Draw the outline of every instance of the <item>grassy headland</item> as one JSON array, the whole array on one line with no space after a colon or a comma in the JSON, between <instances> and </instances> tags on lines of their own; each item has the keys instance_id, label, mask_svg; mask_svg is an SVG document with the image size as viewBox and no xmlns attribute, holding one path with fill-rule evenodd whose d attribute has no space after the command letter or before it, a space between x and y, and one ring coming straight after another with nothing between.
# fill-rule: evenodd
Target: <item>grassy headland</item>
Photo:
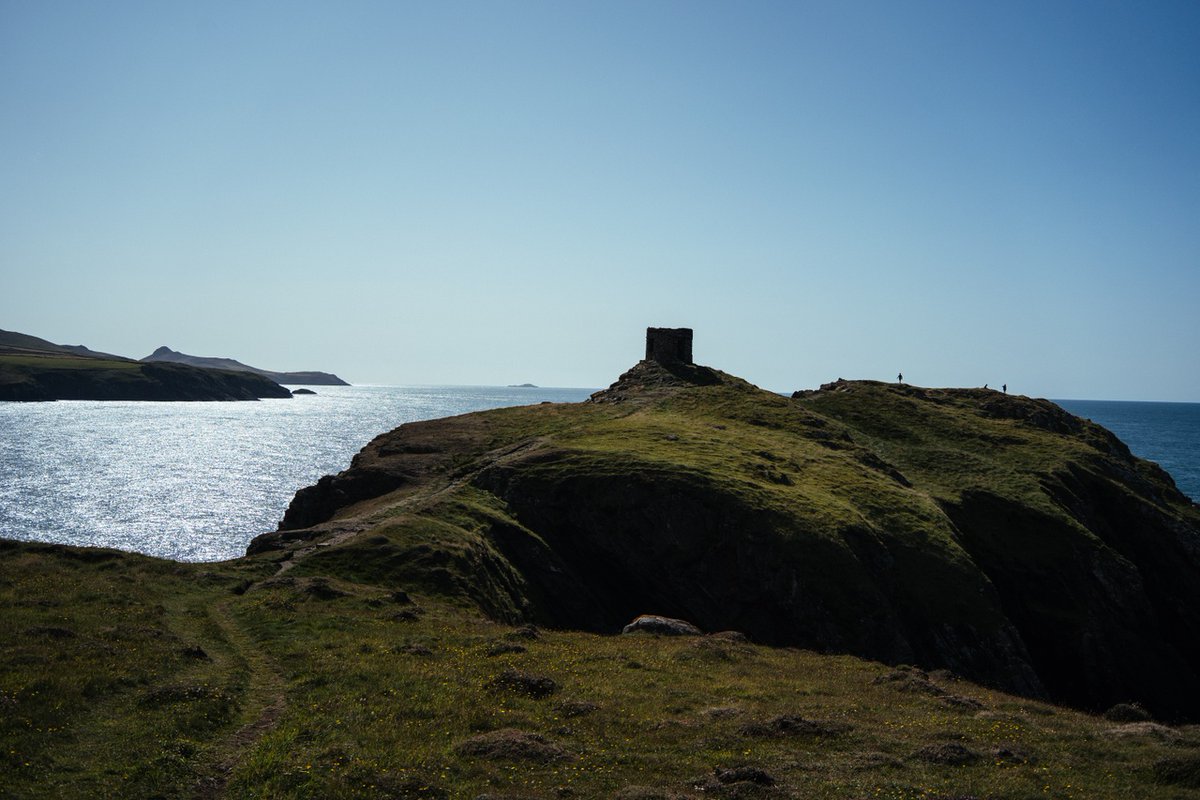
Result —
<instances>
[{"instance_id":1,"label":"grassy headland","mask_svg":"<svg viewBox=\"0 0 1200 800\"><path fill-rule=\"evenodd\" d=\"M373 441L346 471L298 494L280 532L257 539L248 557L219 564L177 564L107 551L0 542L0 707L0 794L13 797L634 798L1176 798L1200 796L1200 729L1162 724L1134 705L1093 714L1123 700L1139 700L1161 718L1194 718L1196 551L1200 514L1155 467L1132 458L1111 435L1046 403L992 393L844 383L793 400L710 370L680 376L642 364L591 403L506 409L404 426ZM678 639L615 633L637 613L675 614L716 634Z\"/></svg>"},{"instance_id":2,"label":"grassy headland","mask_svg":"<svg viewBox=\"0 0 1200 800\"><path fill-rule=\"evenodd\" d=\"M233 370L172 363L141 363L132 359L92 350L82 345L59 345L40 338L16 332L0 330L0 401L91 400L248 400L289 397L291 393L260 371Z\"/></svg>"}]
</instances>

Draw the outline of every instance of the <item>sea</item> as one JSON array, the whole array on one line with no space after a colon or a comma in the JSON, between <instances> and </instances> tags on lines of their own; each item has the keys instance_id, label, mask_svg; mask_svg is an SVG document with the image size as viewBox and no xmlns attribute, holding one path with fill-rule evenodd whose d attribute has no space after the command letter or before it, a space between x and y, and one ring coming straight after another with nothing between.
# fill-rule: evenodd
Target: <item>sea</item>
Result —
<instances>
[{"instance_id":1,"label":"sea","mask_svg":"<svg viewBox=\"0 0 1200 800\"><path fill-rule=\"evenodd\" d=\"M375 436L407 422L500 407L585 400L595 389L507 387L454 387L319 386L315 395L254 402L181 403L60 401L49 403L0 403L0 535L5 538L113 548L182 561L219 561L241 556L252 537L275 529L295 492L347 467L352 457ZM1200 404L1060 400L1063 408L1107 427L1127 443L1135 454L1160 463L1192 499L1200 499Z\"/></svg>"},{"instance_id":2,"label":"sea","mask_svg":"<svg viewBox=\"0 0 1200 800\"><path fill-rule=\"evenodd\" d=\"M295 492L324 476L342 471L371 439L404 423L502 407L551 402L579 402L595 389L455 386L404 387L360 386L308 386L317 394L249 402L60 401L41 403L0 402L0 537L113 548L182 561L218 561L242 556L253 536L275 530Z\"/></svg>"},{"instance_id":3,"label":"sea","mask_svg":"<svg viewBox=\"0 0 1200 800\"><path fill-rule=\"evenodd\" d=\"M1178 488L1195 502L1200 502L1200 403L1075 400L1055 400L1057 404L1071 413L1098 423L1118 436L1136 456L1156 462L1173 477Z\"/></svg>"}]
</instances>

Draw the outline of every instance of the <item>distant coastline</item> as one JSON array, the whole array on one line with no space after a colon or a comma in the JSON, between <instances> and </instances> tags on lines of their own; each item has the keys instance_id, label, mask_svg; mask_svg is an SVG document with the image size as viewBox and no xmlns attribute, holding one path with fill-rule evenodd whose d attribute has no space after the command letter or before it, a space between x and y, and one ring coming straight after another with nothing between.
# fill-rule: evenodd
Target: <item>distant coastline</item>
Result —
<instances>
[{"instance_id":1,"label":"distant coastline","mask_svg":"<svg viewBox=\"0 0 1200 800\"><path fill-rule=\"evenodd\" d=\"M264 369L247 365L231 358L194 356L173 350L162 345L149 355L141 359L142 362L169 362L204 368L254 373L266 377L279 384L298 385L333 385L346 386L350 384L334 374L320 371L295 371L283 372Z\"/></svg>"},{"instance_id":2,"label":"distant coastline","mask_svg":"<svg viewBox=\"0 0 1200 800\"><path fill-rule=\"evenodd\" d=\"M320 372L277 373L247 366L231 359L200 359L163 348L141 360L95 351L81 345L61 345L27 334L0 330L0 401L103 400L196 401L242 401L269 398L291 398L292 392L280 384L349 385L334 374Z\"/></svg>"}]
</instances>

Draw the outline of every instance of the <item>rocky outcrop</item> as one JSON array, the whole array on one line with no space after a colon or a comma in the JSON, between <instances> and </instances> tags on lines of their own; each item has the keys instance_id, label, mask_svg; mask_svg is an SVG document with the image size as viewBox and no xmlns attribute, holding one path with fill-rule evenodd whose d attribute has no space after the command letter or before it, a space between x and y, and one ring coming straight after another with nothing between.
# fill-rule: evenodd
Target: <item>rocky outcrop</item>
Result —
<instances>
[{"instance_id":1,"label":"rocky outcrop","mask_svg":"<svg viewBox=\"0 0 1200 800\"><path fill-rule=\"evenodd\" d=\"M1100 711L1119 702L1139 702L1158 719L1200 719L1200 511L1159 468L1135 458L1112 434L1047 402L981 390L944 390L844 380L788 400L706 367L642 362L589 403L506 409L404 426L371 442L345 471L297 494L278 534L256 542L256 550L285 549L351 523L364 533L312 551L309 569L337 570L400 587L412 582L463 596L494 616L611 633L645 610L692 621L703 630L740 629L757 642L855 654L891 663L943 669L1008 690Z\"/></svg>"},{"instance_id":2,"label":"rocky outcrop","mask_svg":"<svg viewBox=\"0 0 1200 800\"><path fill-rule=\"evenodd\" d=\"M622 634L643 633L671 636L702 636L703 632L693 624L684 620L653 615L640 615L622 629Z\"/></svg>"}]
</instances>

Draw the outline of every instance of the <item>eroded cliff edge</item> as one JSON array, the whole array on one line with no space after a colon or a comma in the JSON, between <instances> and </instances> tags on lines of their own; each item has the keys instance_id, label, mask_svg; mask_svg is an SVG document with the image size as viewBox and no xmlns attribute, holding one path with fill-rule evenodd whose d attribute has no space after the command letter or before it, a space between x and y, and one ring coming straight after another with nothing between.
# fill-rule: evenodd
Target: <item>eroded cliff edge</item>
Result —
<instances>
[{"instance_id":1,"label":"eroded cliff edge","mask_svg":"<svg viewBox=\"0 0 1200 800\"><path fill-rule=\"evenodd\" d=\"M757 641L944 668L1005 689L1096 710L1133 699L1167 719L1200 719L1200 511L1156 465L1134 458L1112 434L1047 402L983 390L939 390L865 382L839 382L789 400L710 368L642 362L590 403L530 406L405 425L370 442L345 471L297 493L278 532L255 539L250 552L279 549L292 569L447 594L468 601L494 617L613 632L635 614L649 612L684 617L709 630L740 629Z\"/></svg>"}]
</instances>

